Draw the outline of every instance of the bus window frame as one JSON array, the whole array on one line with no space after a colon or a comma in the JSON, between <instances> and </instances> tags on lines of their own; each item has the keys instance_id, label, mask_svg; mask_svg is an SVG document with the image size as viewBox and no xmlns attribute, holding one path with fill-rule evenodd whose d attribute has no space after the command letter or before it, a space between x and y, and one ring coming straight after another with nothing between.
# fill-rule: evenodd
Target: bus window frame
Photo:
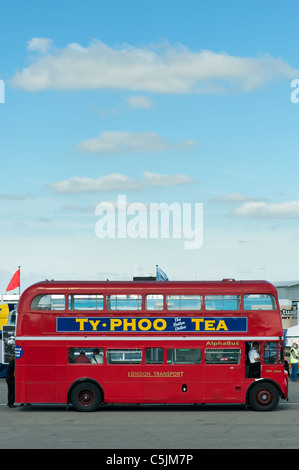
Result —
<instances>
[{"instance_id":1,"label":"bus window frame","mask_svg":"<svg viewBox=\"0 0 299 470\"><path fill-rule=\"evenodd\" d=\"M61 313L67 311L68 294L64 293L63 294L59 293L41 293L43 294L38 294L33 297L30 302L30 313L37 313L41 312L54 313L56 312ZM47 296L51 296L49 297L56 296L60 296L64 298L64 308L58 308L52 309L40 307L32 308L32 305L34 301L40 297L40 298L37 303L37 305L42 298Z\"/></svg>"},{"instance_id":2,"label":"bus window frame","mask_svg":"<svg viewBox=\"0 0 299 470\"><path fill-rule=\"evenodd\" d=\"M183 293L177 294L169 294L169 293L164 295L165 301L165 309L168 313L171 312L182 312L184 313L189 311L194 312L202 312L204 307L204 295L202 294L197 293L191 294L181 294ZM171 306L168 306L168 302L170 297L179 297L179 299L172 299L175 300L179 300L180 304L180 307L181 307L181 303L183 300L183 306L184 304L184 300L188 300L187 297L189 297L198 300L200 303L200 307L196 308L193 307L179 308L171 308ZM182 299L182 297L184 297L187 299Z\"/></svg>"},{"instance_id":3,"label":"bus window frame","mask_svg":"<svg viewBox=\"0 0 299 470\"><path fill-rule=\"evenodd\" d=\"M225 312L240 312L242 309L242 294L222 294L211 293L207 294L203 294L203 308L205 312ZM230 309L232 308L227 309L207 308L206 301L207 301L207 297L223 297L222 301L224 301L227 296L231 297L235 297L235 299L230 299L235 300L239 303L238 304L236 309ZM209 302L213 299L208 299Z\"/></svg>"},{"instance_id":4,"label":"bus window frame","mask_svg":"<svg viewBox=\"0 0 299 470\"><path fill-rule=\"evenodd\" d=\"M249 293L247 292L243 294L243 310L246 312L252 312L256 311L261 312L273 312L277 310L278 306L274 295L266 293L255 293L253 292ZM248 296L267 296L270 298L272 306L272 308L247 308L245 307L245 303L246 297L250 297Z\"/></svg>"}]
</instances>

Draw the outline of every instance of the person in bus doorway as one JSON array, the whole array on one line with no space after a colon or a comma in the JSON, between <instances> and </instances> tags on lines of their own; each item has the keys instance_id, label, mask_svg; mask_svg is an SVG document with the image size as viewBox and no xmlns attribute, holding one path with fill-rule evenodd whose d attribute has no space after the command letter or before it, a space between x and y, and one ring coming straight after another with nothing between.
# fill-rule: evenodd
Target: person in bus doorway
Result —
<instances>
[{"instance_id":1,"label":"person in bus doorway","mask_svg":"<svg viewBox=\"0 0 299 470\"><path fill-rule=\"evenodd\" d=\"M297 343L293 343L291 348L290 351L290 362L292 367L291 376L291 380L297 382L298 382L297 376L298 372L298 366L299 358L298 345Z\"/></svg>"},{"instance_id":2,"label":"person in bus doorway","mask_svg":"<svg viewBox=\"0 0 299 470\"><path fill-rule=\"evenodd\" d=\"M249 351L248 355L250 363L255 364L255 363L259 363L260 361L259 342L254 342L250 350Z\"/></svg>"},{"instance_id":3,"label":"person in bus doorway","mask_svg":"<svg viewBox=\"0 0 299 470\"><path fill-rule=\"evenodd\" d=\"M15 403L14 405L15 399L15 357L13 354L10 359L10 361L7 367L7 372L6 379L8 390L8 401L7 406L11 408L15 408Z\"/></svg>"},{"instance_id":4,"label":"person in bus doorway","mask_svg":"<svg viewBox=\"0 0 299 470\"><path fill-rule=\"evenodd\" d=\"M259 343L257 342L253 342L252 346L249 351L248 355L250 364L249 365L250 377L259 377L260 375L260 358Z\"/></svg>"}]
</instances>

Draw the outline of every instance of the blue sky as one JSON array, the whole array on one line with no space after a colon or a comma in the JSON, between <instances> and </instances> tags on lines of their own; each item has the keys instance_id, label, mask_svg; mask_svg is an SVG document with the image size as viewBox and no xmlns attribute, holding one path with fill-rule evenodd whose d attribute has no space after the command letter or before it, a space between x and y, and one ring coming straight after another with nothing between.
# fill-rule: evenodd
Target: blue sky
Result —
<instances>
[{"instance_id":1,"label":"blue sky","mask_svg":"<svg viewBox=\"0 0 299 470\"><path fill-rule=\"evenodd\" d=\"M173 279L264 279L275 281L298 279L299 218L298 157L299 103L291 102L292 81L299 78L298 41L298 2L273 0L229 1L216 0L86 1L11 0L1 2L0 57L0 78L5 84L5 103L0 103L0 146L1 166L0 209L1 245L0 291L4 291L14 271L20 264L23 287L44 278L67 279L131 279L134 274L145 275L154 274L156 263ZM128 204L139 202L148 207L152 203L203 204L203 244L199 249L186 250L182 238L99 239L94 232L99 216L94 213L96 205L105 202L115 205L119 195L125 195Z\"/></svg>"}]
</instances>

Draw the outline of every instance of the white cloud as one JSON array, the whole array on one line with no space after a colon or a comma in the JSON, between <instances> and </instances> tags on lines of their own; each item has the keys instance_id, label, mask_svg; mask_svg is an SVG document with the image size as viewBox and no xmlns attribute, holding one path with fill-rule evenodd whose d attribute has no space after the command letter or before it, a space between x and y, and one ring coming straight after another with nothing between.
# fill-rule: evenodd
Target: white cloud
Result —
<instances>
[{"instance_id":1,"label":"white cloud","mask_svg":"<svg viewBox=\"0 0 299 470\"><path fill-rule=\"evenodd\" d=\"M167 186L172 185L170 186L175 186L187 184L194 184L196 181L192 179L188 176L184 174L170 175L164 175L153 173L148 172L144 172L143 175L145 183L146 184L150 186L156 187Z\"/></svg>"},{"instance_id":2,"label":"white cloud","mask_svg":"<svg viewBox=\"0 0 299 470\"><path fill-rule=\"evenodd\" d=\"M64 211L75 212L90 213L94 213L97 203L96 203L85 206L74 204L66 204L62 206L62 210Z\"/></svg>"},{"instance_id":3,"label":"white cloud","mask_svg":"<svg viewBox=\"0 0 299 470\"><path fill-rule=\"evenodd\" d=\"M100 41L96 40L86 47L76 43L70 44L63 48L55 48L49 53L50 40L46 38L33 38L29 43L29 49L48 53L44 55L38 55L29 66L16 73L12 80L12 84L23 89L33 92L49 89L64 90L89 89L123 89L161 93L221 93L233 91L250 91L263 86L270 81L282 78L293 78L298 72L280 58L276 58L269 55L261 55L257 57L242 57L230 55L225 52L215 52L207 50L193 52L186 47L179 45L173 46L167 43L160 45L139 48L127 45L117 48L110 47Z\"/></svg>"},{"instance_id":4,"label":"white cloud","mask_svg":"<svg viewBox=\"0 0 299 470\"><path fill-rule=\"evenodd\" d=\"M139 179L130 178L121 174L112 174L97 178L79 177L72 177L68 179L48 184L48 188L60 194L74 194L86 192L126 191L135 190L141 190L145 188L145 186L153 187L160 186L174 186L188 184L195 184L196 181L183 174L175 175L162 175L151 173L143 173L143 178Z\"/></svg>"},{"instance_id":5,"label":"white cloud","mask_svg":"<svg viewBox=\"0 0 299 470\"><path fill-rule=\"evenodd\" d=\"M151 109L152 107L152 101L151 99L144 96L139 95L135 96L137 95L133 96L131 96L126 98L126 100L129 104L131 108Z\"/></svg>"},{"instance_id":6,"label":"white cloud","mask_svg":"<svg viewBox=\"0 0 299 470\"><path fill-rule=\"evenodd\" d=\"M11 194L0 194L0 199L6 200L9 201L23 201L29 199L34 198L34 195L31 193L15 193Z\"/></svg>"},{"instance_id":7,"label":"white cloud","mask_svg":"<svg viewBox=\"0 0 299 470\"><path fill-rule=\"evenodd\" d=\"M27 50L37 52L41 54L45 54L50 51L51 51L54 46L54 42L50 39L48 38L44 38L36 37L27 42Z\"/></svg>"},{"instance_id":8,"label":"white cloud","mask_svg":"<svg viewBox=\"0 0 299 470\"><path fill-rule=\"evenodd\" d=\"M224 203L222 204L237 203L251 201L249 202L258 201L261 199L248 196L245 196L239 193L235 193L233 192L225 195L224 196L212 199L213 202Z\"/></svg>"},{"instance_id":9,"label":"white cloud","mask_svg":"<svg viewBox=\"0 0 299 470\"><path fill-rule=\"evenodd\" d=\"M155 132L142 132L138 133L125 131L103 131L98 137L85 140L77 145L76 148L81 151L101 155L109 155L133 153L148 153L160 151L164 151L177 148L189 148L196 145L194 141L184 141L180 140L177 144L173 144Z\"/></svg>"},{"instance_id":10,"label":"white cloud","mask_svg":"<svg viewBox=\"0 0 299 470\"><path fill-rule=\"evenodd\" d=\"M66 180L63 180L59 182L50 183L48 187L58 193L71 193L94 192L102 191L125 190L140 190L142 187L141 183L134 179L128 177L124 175L116 173L97 178L79 177L72 177Z\"/></svg>"},{"instance_id":11,"label":"white cloud","mask_svg":"<svg viewBox=\"0 0 299 470\"><path fill-rule=\"evenodd\" d=\"M299 218L299 201L286 201L279 203L253 202L247 202L233 211L232 214L237 216L244 217L267 218Z\"/></svg>"}]
</instances>

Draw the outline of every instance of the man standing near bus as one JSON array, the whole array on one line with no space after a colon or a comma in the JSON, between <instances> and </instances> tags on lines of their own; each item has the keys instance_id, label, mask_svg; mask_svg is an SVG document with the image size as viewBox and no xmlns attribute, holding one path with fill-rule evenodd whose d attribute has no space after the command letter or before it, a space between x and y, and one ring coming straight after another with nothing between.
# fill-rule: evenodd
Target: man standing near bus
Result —
<instances>
[{"instance_id":1,"label":"man standing near bus","mask_svg":"<svg viewBox=\"0 0 299 470\"><path fill-rule=\"evenodd\" d=\"M11 408L15 408L15 403L14 405L15 399L15 357L13 354L10 359L10 361L7 368L7 372L6 379L8 390L8 401L7 406Z\"/></svg>"},{"instance_id":2,"label":"man standing near bus","mask_svg":"<svg viewBox=\"0 0 299 470\"><path fill-rule=\"evenodd\" d=\"M291 376L291 380L297 382L299 381L297 380L298 368L299 356L298 349L298 345L297 343L293 343L291 348L290 351L290 362L292 367Z\"/></svg>"}]
</instances>

